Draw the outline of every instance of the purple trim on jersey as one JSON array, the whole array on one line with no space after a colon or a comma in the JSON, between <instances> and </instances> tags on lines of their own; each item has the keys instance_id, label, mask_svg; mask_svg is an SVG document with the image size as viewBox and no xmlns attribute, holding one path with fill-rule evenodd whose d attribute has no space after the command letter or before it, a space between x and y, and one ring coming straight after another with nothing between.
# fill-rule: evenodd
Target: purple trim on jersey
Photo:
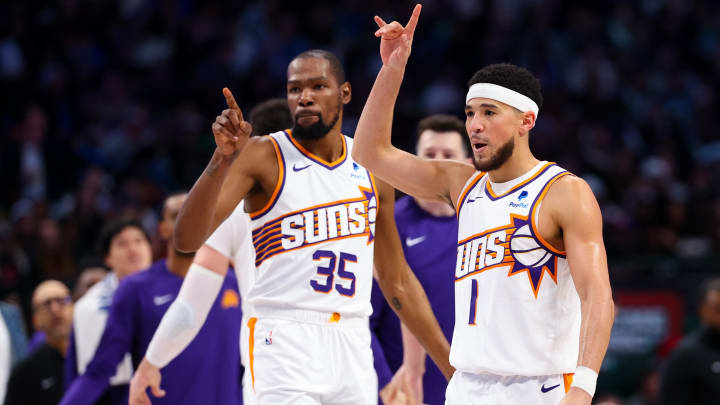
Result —
<instances>
[{"instance_id":1,"label":"purple trim on jersey","mask_svg":"<svg viewBox=\"0 0 720 405\"><path fill-rule=\"evenodd\" d=\"M544 243L539 240L536 235L533 228L532 223L533 218L532 218L535 207L538 202L540 197L551 182L557 178L564 175L568 175L569 173L566 169L549 178L545 183L540 189L534 200L530 207L528 218L528 223L530 226L529 228L531 235L538 245L548 252L555 256L562 258L566 258L566 255L556 253L546 248ZM556 165L552 165L547 168L549 168Z\"/></svg>"},{"instance_id":2,"label":"purple trim on jersey","mask_svg":"<svg viewBox=\"0 0 720 405\"><path fill-rule=\"evenodd\" d=\"M294 139L287 131L283 131L292 145L304 156L309 159L318 164L328 169L329 170L333 170L341 166L347 159L349 152L347 149L347 144L345 138L345 136L341 134L342 142L343 140L343 145L344 155L345 155L341 161L333 165L329 165L307 154L296 145Z\"/></svg>"},{"instance_id":3,"label":"purple trim on jersey","mask_svg":"<svg viewBox=\"0 0 720 405\"><path fill-rule=\"evenodd\" d=\"M502 195L494 197L488 192L487 187L487 182L484 188L484 191L486 195L491 201L495 201L503 198L513 194L517 191L520 191L522 188L527 186L543 175L546 171L557 165L553 163L548 165L542 170L535 174L525 183L519 183L523 185L516 190L512 190Z\"/></svg>"},{"instance_id":4,"label":"purple trim on jersey","mask_svg":"<svg viewBox=\"0 0 720 405\"><path fill-rule=\"evenodd\" d=\"M467 191L459 203L456 209L456 217L459 219L460 212L463 205L472 191L476 188L479 182L487 173L480 172L480 174L476 179L471 182Z\"/></svg>"},{"instance_id":5,"label":"purple trim on jersey","mask_svg":"<svg viewBox=\"0 0 720 405\"><path fill-rule=\"evenodd\" d=\"M287 175L287 163L284 158L279 142L270 136L270 140L276 145L279 156L283 163L282 183L274 200L270 206L258 215L254 216L250 215L252 221L257 220L261 218L272 210L281 196L283 191L285 182ZM280 167L277 168L280 170Z\"/></svg>"}]
</instances>

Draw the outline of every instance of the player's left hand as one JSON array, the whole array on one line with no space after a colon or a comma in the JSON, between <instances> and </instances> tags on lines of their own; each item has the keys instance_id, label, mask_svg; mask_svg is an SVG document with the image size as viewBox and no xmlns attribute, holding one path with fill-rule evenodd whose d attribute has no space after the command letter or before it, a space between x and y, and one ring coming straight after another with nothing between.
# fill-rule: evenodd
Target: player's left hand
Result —
<instances>
[{"instance_id":1,"label":"player's left hand","mask_svg":"<svg viewBox=\"0 0 720 405\"><path fill-rule=\"evenodd\" d=\"M375 37L381 37L380 53L383 65L402 70L404 69L410 54L414 34L418 21L421 9L421 5L417 3L407 24L404 28L399 22L395 21L388 24L379 16L375 16L374 19L379 28L375 33Z\"/></svg>"},{"instance_id":2,"label":"player's left hand","mask_svg":"<svg viewBox=\"0 0 720 405\"><path fill-rule=\"evenodd\" d=\"M570 389L563 399L558 405L591 405L592 399L589 393L579 388L575 387L571 387Z\"/></svg>"},{"instance_id":3,"label":"player's left hand","mask_svg":"<svg viewBox=\"0 0 720 405\"><path fill-rule=\"evenodd\" d=\"M148 386L155 397L160 398L165 396L165 391L160 388L161 376L160 370L145 359L143 359L134 374L130 383L129 396L129 405L151 405L150 399L146 392Z\"/></svg>"}]
</instances>

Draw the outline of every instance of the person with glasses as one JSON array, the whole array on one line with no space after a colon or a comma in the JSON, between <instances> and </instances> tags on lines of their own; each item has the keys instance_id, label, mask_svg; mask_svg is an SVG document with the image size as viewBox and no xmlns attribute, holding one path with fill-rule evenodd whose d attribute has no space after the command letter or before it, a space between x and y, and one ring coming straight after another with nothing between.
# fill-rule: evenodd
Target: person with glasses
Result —
<instances>
[{"instance_id":1,"label":"person with glasses","mask_svg":"<svg viewBox=\"0 0 720 405\"><path fill-rule=\"evenodd\" d=\"M45 333L46 337L46 342L22 361L12 370L8 383L5 405L27 405L56 404L62 396L63 390L63 365L69 342L69 338L72 322L73 304L69 289L62 283L56 280L48 280L41 283L35 290L32 297L32 320L34 328Z\"/></svg>"}]
</instances>

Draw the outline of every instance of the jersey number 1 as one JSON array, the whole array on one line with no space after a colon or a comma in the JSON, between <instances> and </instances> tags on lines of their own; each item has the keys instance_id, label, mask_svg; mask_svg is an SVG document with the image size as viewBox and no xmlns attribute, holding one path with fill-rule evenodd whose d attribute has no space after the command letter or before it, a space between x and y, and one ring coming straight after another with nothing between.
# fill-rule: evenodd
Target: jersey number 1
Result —
<instances>
[{"instance_id":1,"label":"jersey number 1","mask_svg":"<svg viewBox=\"0 0 720 405\"><path fill-rule=\"evenodd\" d=\"M354 273L347 271L346 266L347 262L357 263L357 256L342 252L339 253L339 261L337 256L334 252L325 250L316 250L313 255L313 260L317 261L325 259L329 259L328 266L318 266L316 274L325 276L324 284L312 279L309 283L316 292L327 293L334 288L343 296L352 297L355 292L355 277ZM350 280L350 286L346 287L340 283L333 284L336 264L337 262L337 273L338 277L344 280Z\"/></svg>"}]
</instances>

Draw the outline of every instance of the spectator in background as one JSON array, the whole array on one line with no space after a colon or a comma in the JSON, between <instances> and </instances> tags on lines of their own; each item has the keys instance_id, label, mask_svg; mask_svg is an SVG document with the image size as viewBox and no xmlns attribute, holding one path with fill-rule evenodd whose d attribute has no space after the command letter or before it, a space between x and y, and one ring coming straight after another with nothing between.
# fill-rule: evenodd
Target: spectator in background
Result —
<instances>
[{"instance_id":1,"label":"spectator in background","mask_svg":"<svg viewBox=\"0 0 720 405\"><path fill-rule=\"evenodd\" d=\"M47 336L45 343L16 366L13 370L9 380L7 394L5 400L5 405L55 405L60 400L63 390L63 363L68 347L72 318L73 305L69 290L64 284L55 280L47 280L37 287L32 297L33 325L37 330L42 330Z\"/></svg>"},{"instance_id":2,"label":"spectator in background","mask_svg":"<svg viewBox=\"0 0 720 405\"><path fill-rule=\"evenodd\" d=\"M100 282L91 287L87 292L76 304L73 320L73 326L65 369L65 387L69 387L73 380L84 373L88 364L94 355L106 325L109 309L119 282L126 277L150 266L152 262L152 255L149 237L142 226L134 220L125 219L108 223L101 234L100 240L101 248L106 264L112 271ZM99 403L110 403L114 404L127 403L127 386L132 375L133 368L129 354L126 354L110 381L113 388L107 391Z\"/></svg>"},{"instance_id":3,"label":"spectator in background","mask_svg":"<svg viewBox=\"0 0 720 405\"><path fill-rule=\"evenodd\" d=\"M27 341L25 325L19 309L15 306L4 302L0 302L0 405L4 401L8 379L12 367L25 357L27 353Z\"/></svg>"},{"instance_id":4,"label":"spectator in background","mask_svg":"<svg viewBox=\"0 0 720 405\"><path fill-rule=\"evenodd\" d=\"M720 278L715 278L708 281L701 287L699 312L701 323L700 329L686 337L669 356L664 367L661 378L659 401L660 405L676 405L681 404L704 405L717 405L720 400Z\"/></svg>"},{"instance_id":5,"label":"spectator in background","mask_svg":"<svg viewBox=\"0 0 720 405\"><path fill-rule=\"evenodd\" d=\"M97 266L91 266L82 270L75 284L73 291L73 301L77 302L81 298L85 295L90 288L105 278L108 272L105 268Z\"/></svg>"}]
</instances>

